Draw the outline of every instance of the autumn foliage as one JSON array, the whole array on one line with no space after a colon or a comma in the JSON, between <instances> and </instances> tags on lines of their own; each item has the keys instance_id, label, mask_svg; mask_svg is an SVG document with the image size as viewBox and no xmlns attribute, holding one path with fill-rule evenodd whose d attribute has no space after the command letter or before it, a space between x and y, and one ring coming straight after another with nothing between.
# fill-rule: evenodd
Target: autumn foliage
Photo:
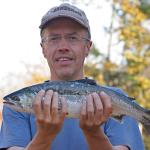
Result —
<instances>
[{"instance_id":1,"label":"autumn foliage","mask_svg":"<svg viewBox=\"0 0 150 150\"><path fill-rule=\"evenodd\" d=\"M101 84L120 87L122 89L130 96L133 97L143 106L150 109L150 27L145 25L150 21L150 15L144 12L146 11L141 10L141 5L140 1L134 0L135 1L125 0L114 0L112 7L113 13L115 14L113 19L119 23L117 27L110 26L112 32L107 34L118 34L118 43L123 43L121 63L117 64L117 63L111 60L111 56L112 52L107 56L102 56L99 58L96 56L94 60L97 58L99 63L91 63L90 64L91 60L87 61L88 62L85 67L85 74L92 76ZM148 142L150 139L146 135L143 131L143 136L145 143L145 149L150 150L150 146ZM108 48L112 51L111 47ZM150 11L150 4L149 9Z\"/></svg>"}]
</instances>

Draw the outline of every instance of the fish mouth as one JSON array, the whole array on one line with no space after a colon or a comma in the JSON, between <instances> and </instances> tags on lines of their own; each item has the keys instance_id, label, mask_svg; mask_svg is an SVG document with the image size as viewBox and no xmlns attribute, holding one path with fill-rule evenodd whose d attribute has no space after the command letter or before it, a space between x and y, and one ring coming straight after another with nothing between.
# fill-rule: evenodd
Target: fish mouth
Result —
<instances>
[{"instance_id":1,"label":"fish mouth","mask_svg":"<svg viewBox=\"0 0 150 150\"><path fill-rule=\"evenodd\" d=\"M4 100L3 103L3 104L12 105L12 106L15 105L15 104L9 101Z\"/></svg>"},{"instance_id":2,"label":"fish mouth","mask_svg":"<svg viewBox=\"0 0 150 150\"><path fill-rule=\"evenodd\" d=\"M26 112L26 110L25 110L21 107L16 106L14 103L8 101L4 101L3 104L11 109L12 109L19 112ZM31 112L34 113L31 109L30 112L28 109L29 113Z\"/></svg>"},{"instance_id":3,"label":"fish mouth","mask_svg":"<svg viewBox=\"0 0 150 150\"><path fill-rule=\"evenodd\" d=\"M5 95L7 96L3 97L3 104L12 105L10 106L15 105L12 101L11 103L11 98L10 100L9 95Z\"/></svg>"}]
</instances>

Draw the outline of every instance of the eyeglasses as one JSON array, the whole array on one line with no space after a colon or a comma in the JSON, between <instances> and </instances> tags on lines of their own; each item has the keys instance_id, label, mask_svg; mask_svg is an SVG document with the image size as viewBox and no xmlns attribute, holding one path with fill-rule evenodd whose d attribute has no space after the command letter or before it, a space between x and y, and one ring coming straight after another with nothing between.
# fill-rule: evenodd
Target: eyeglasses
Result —
<instances>
[{"instance_id":1,"label":"eyeglasses","mask_svg":"<svg viewBox=\"0 0 150 150\"><path fill-rule=\"evenodd\" d=\"M80 43L82 41L90 41L90 40L84 37L79 36L81 35L75 34L67 34L65 35L50 35L46 37L43 37L42 39L42 43L47 43L52 46L60 43L62 39L63 37L67 43L72 45L76 45Z\"/></svg>"}]
</instances>

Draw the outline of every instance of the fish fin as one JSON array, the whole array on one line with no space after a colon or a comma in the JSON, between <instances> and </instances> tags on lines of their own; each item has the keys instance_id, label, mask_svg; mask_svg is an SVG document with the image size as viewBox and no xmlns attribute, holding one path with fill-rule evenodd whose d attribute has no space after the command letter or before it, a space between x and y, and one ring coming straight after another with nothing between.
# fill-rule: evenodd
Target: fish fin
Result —
<instances>
[{"instance_id":1,"label":"fish fin","mask_svg":"<svg viewBox=\"0 0 150 150\"><path fill-rule=\"evenodd\" d=\"M144 128L147 134L150 136L150 125L143 125Z\"/></svg>"},{"instance_id":2,"label":"fish fin","mask_svg":"<svg viewBox=\"0 0 150 150\"><path fill-rule=\"evenodd\" d=\"M133 97L129 97L128 95L128 97L131 101L135 101L136 99Z\"/></svg>"},{"instance_id":3,"label":"fish fin","mask_svg":"<svg viewBox=\"0 0 150 150\"><path fill-rule=\"evenodd\" d=\"M91 85L97 85L95 80L87 78L86 76L85 79L76 80L77 82L90 84Z\"/></svg>"},{"instance_id":4,"label":"fish fin","mask_svg":"<svg viewBox=\"0 0 150 150\"><path fill-rule=\"evenodd\" d=\"M121 123L124 116L125 115L121 115L117 116L113 116L114 119Z\"/></svg>"},{"instance_id":5,"label":"fish fin","mask_svg":"<svg viewBox=\"0 0 150 150\"><path fill-rule=\"evenodd\" d=\"M143 116L143 120L142 123L145 130L148 135L150 135L150 110L146 110L145 112L146 114L147 115Z\"/></svg>"},{"instance_id":6,"label":"fish fin","mask_svg":"<svg viewBox=\"0 0 150 150\"><path fill-rule=\"evenodd\" d=\"M146 112L149 116L150 114L150 110L146 110Z\"/></svg>"}]
</instances>

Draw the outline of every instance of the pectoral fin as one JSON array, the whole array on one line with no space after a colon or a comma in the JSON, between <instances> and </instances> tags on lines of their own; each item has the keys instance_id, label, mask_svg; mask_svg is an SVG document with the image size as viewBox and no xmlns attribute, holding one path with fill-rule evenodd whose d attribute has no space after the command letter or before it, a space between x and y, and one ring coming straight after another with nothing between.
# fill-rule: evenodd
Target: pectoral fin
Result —
<instances>
[{"instance_id":1,"label":"pectoral fin","mask_svg":"<svg viewBox=\"0 0 150 150\"><path fill-rule=\"evenodd\" d=\"M114 119L121 123L124 116L125 115L121 115L117 116L113 116Z\"/></svg>"}]
</instances>

